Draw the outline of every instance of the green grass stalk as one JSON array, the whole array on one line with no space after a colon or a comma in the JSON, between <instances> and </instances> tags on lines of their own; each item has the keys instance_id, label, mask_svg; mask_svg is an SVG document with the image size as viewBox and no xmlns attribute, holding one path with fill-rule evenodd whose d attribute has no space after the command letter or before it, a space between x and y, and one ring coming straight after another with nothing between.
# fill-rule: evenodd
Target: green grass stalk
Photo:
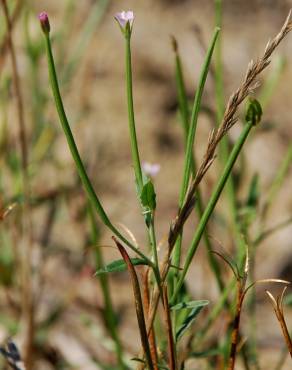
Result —
<instances>
[{"instance_id":1,"label":"green grass stalk","mask_svg":"<svg viewBox=\"0 0 292 370\"><path fill-rule=\"evenodd\" d=\"M197 230L192 241L187 254L185 263L175 290L171 300L172 305L175 301L183 284L184 280L194 256L198 247L200 241L210 217L211 216L223 190L228 178L237 158L240 153L243 146L252 128L255 124L253 120L249 120L245 125L242 131L240 136L236 142L226 164L222 174L220 178L216 187L212 193L211 197L197 228Z\"/></svg>"},{"instance_id":2,"label":"green grass stalk","mask_svg":"<svg viewBox=\"0 0 292 370\"><path fill-rule=\"evenodd\" d=\"M223 118L225 105L224 98L224 87L223 76L224 74L222 58L222 31L218 39L215 50L215 93L216 107L217 127L219 126ZM240 261L245 252L245 247L241 237L241 228L238 223L236 191L235 184L232 171L225 186L230 212L229 211L232 231L238 250L238 260ZM230 147L228 136L226 135L221 141L219 149L219 160L223 169L228 159ZM222 12L223 3L222 0L215 0L215 25L221 29L223 21Z\"/></svg>"},{"instance_id":3,"label":"green grass stalk","mask_svg":"<svg viewBox=\"0 0 292 370\"><path fill-rule=\"evenodd\" d=\"M69 61L65 64L63 74L62 82L65 84L69 82L74 75L87 48L89 43L95 32L97 27L100 23L103 18L106 11L110 3L110 0L101 0L91 3L93 4L88 15L87 19L85 23L81 29L81 33L76 42ZM66 34L61 38L66 39ZM64 64L62 59L62 64Z\"/></svg>"},{"instance_id":4,"label":"green grass stalk","mask_svg":"<svg viewBox=\"0 0 292 370\"><path fill-rule=\"evenodd\" d=\"M173 38L173 47L175 54L175 67L176 83L178 96L178 100L179 110L184 131L185 142L185 146L187 146L187 141L189 129L189 113L188 102L185 85L182 64L178 49L177 41ZM211 242L208 236L207 226L203 235L205 244L207 249L207 253L210 266L215 276L218 287L221 292L224 288L224 284L221 275L220 267L215 258L212 252L212 247ZM204 207L201 192L199 186L196 193L196 208L199 219L201 219L204 211ZM192 153L191 164L191 173L194 177L196 173L196 159L194 153ZM179 236L180 240L176 243L181 243L181 236Z\"/></svg>"},{"instance_id":5,"label":"green grass stalk","mask_svg":"<svg viewBox=\"0 0 292 370\"><path fill-rule=\"evenodd\" d=\"M220 30L219 28L216 28L213 35L201 72L198 85L195 96L188 132L183 175L183 180L179 200L179 207L183 206L184 199L186 194L190 179L193 161L193 148L197 125L197 122L200 109L203 92L209 69L214 49ZM175 266L179 266L181 257L181 236L176 243L174 250L173 259L173 263Z\"/></svg>"}]
</instances>

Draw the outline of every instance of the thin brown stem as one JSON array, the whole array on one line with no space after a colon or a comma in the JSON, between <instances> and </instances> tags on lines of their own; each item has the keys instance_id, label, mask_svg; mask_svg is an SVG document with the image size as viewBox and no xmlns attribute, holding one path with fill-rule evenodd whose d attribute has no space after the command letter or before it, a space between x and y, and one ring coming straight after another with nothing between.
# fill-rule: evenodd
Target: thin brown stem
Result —
<instances>
[{"instance_id":1,"label":"thin brown stem","mask_svg":"<svg viewBox=\"0 0 292 370\"><path fill-rule=\"evenodd\" d=\"M4 38L1 45L0 46L0 73L2 69L9 49L9 33L7 33L4 37ZM12 15L11 16L10 20L11 26L11 30L12 30L21 12L20 13L23 4L22 0L19 0L16 5Z\"/></svg>"},{"instance_id":2,"label":"thin brown stem","mask_svg":"<svg viewBox=\"0 0 292 370\"><path fill-rule=\"evenodd\" d=\"M23 191L25 198L22 217L23 224L22 235L25 244L21 251L22 255L21 259L22 263L23 285L22 289L23 309L23 314L25 329L25 347L24 354L26 369L31 370L33 365L33 351L34 329L34 306L31 276L31 259L33 240L32 223L29 202L30 193L29 188L29 181L27 169L28 161L28 157L27 142L25 124L23 99L21 91L21 85L19 75L15 50L12 36L13 24L12 20L10 16L7 4L7 0L1 0L1 2L4 13L7 29L7 46L9 50L11 58L14 87L17 107L18 123L19 126L18 131L21 155L21 161L23 181Z\"/></svg>"},{"instance_id":3,"label":"thin brown stem","mask_svg":"<svg viewBox=\"0 0 292 370\"><path fill-rule=\"evenodd\" d=\"M143 279L143 297L144 307L145 317L147 321L148 319L150 305L149 288L149 274L150 270L148 267L144 274ZM152 328L149 335L149 343L151 355L153 363L154 370L158 370L158 357L156 343L155 332L153 326Z\"/></svg>"},{"instance_id":4,"label":"thin brown stem","mask_svg":"<svg viewBox=\"0 0 292 370\"><path fill-rule=\"evenodd\" d=\"M234 370L235 363L236 359L237 350L239 339L239 332L241 313L244 295L244 288L241 281L239 279L238 281L237 302L236 307L236 311L235 316L233 321L233 325L231 337L231 346L229 358L228 370Z\"/></svg>"},{"instance_id":5,"label":"thin brown stem","mask_svg":"<svg viewBox=\"0 0 292 370\"><path fill-rule=\"evenodd\" d=\"M22 167L25 174L27 167L28 158L27 151L27 145L25 125L24 115L23 100L21 90L20 80L18 70L16 55L12 36L13 24L10 17L7 5L7 0L1 0L6 22L7 28L7 42L11 57L13 77L14 86L15 90L16 97L18 118L19 124L19 140L21 148L22 162Z\"/></svg>"},{"instance_id":6,"label":"thin brown stem","mask_svg":"<svg viewBox=\"0 0 292 370\"><path fill-rule=\"evenodd\" d=\"M287 285L283 290L281 295L279 296L275 299L273 295L268 291L266 291L267 294L273 306L274 311L278 320L280 324L285 341L289 352L292 359L292 342L287 326L284 315L283 302L284 295L287 288Z\"/></svg>"},{"instance_id":7,"label":"thin brown stem","mask_svg":"<svg viewBox=\"0 0 292 370\"><path fill-rule=\"evenodd\" d=\"M163 287L163 301L165 317L166 326L168 342L168 353L169 369L172 370L176 370L177 368L176 364L177 364L176 354L176 350L174 340L172 326L170 311L169 305L168 298L167 286L165 284Z\"/></svg>"},{"instance_id":8,"label":"thin brown stem","mask_svg":"<svg viewBox=\"0 0 292 370\"><path fill-rule=\"evenodd\" d=\"M135 305L138 324L140 333L141 341L146 360L147 365L150 370L154 370L148 338L146 328L145 318L142 299L140 287L138 278L134 267L128 254L126 250L118 240L113 236L112 238L116 244L127 266L128 271L131 279L135 301Z\"/></svg>"}]
</instances>

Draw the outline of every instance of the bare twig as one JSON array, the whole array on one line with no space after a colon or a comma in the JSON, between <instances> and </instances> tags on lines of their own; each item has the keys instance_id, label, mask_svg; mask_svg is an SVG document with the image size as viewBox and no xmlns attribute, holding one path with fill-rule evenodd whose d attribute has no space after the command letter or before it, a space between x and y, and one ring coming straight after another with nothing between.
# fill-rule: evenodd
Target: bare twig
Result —
<instances>
[{"instance_id":1,"label":"bare twig","mask_svg":"<svg viewBox=\"0 0 292 370\"><path fill-rule=\"evenodd\" d=\"M172 370L177 370L176 349L174 344L174 340L172 326L171 320L170 311L168 300L168 296L167 287L165 284L163 287L163 300L165 319L167 332L168 344L168 353L169 369Z\"/></svg>"},{"instance_id":2,"label":"bare twig","mask_svg":"<svg viewBox=\"0 0 292 370\"><path fill-rule=\"evenodd\" d=\"M117 239L113 236L112 238L116 244L127 266L131 279L133 290L135 300L135 304L137 319L139 327L141 340L143 349L146 359L147 365L150 370L154 370L148 338L146 328L142 299L138 278L134 267L128 254L126 250Z\"/></svg>"},{"instance_id":3,"label":"bare twig","mask_svg":"<svg viewBox=\"0 0 292 370\"><path fill-rule=\"evenodd\" d=\"M283 304L283 300L285 292L286 292L287 286L285 286L282 292L282 294L275 299L273 295L268 291L266 291L267 294L270 299L274 309L277 318L280 324L286 344L290 354L290 355L292 359L292 341L288 331L284 315Z\"/></svg>"},{"instance_id":4,"label":"bare twig","mask_svg":"<svg viewBox=\"0 0 292 370\"><path fill-rule=\"evenodd\" d=\"M33 349L34 327L34 306L31 276L31 257L33 241L32 221L31 219L29 201L30 194L29 187L29 178L27 170L28 158L27 141L24 114L23 100L15 50L12 35L13 23L10 17L7 4L7 0L1 0L7 27L7 45L10 52L12 67L13 79L16 99L18 119L19 128L18 131L21 154L21 158L23 181L23 192L25 196L25 201L22 220L23 224L22 236L26 238L28 236L25 242L25 247L21 249L22 259L23 287L22 291L23 303L23 313L25 328L25 344L24 357L27 370L31 370L33 361Z\"/></svg>"},{"instance_id":5,"label":"bare twig","mask_svg":"<svg viewBox=\"0 0 292 370\"><path fill-rule=\"evenodd\" d=\"M17 103L18 118L19 124L19 139L21 147L22 163L23 171L26 172L27 162L27 145L25 125L24 117L23 98L22 98L20 82L19 76L16 56L12 36L13 24L10 17L8 9L6 0L1 0L6 22L7 28L7 44L10 51L12 65L13 77L14 84Z\"/></svg>"},{"instance_id":6,"label":"bare twig","mask_svg":"<svg viewBox=\"0 0 292 370\"><path fill-rule=\"evenodd\" d=\"M147 321L148 319L149 309L150 305L149 288L149 274L150 270L148 266L145 272L143 278L143 297L144 307L145 317ZM151 355L153 363L154 370L158 370L158 357L156 343L154 328L152 327L149 337L149 342Z\"/></svg>"},{"instance_id":7,"label":"bare twig","mask_svg":"<svg viewBox=\"0 0 292 370\"><path fill-rule=\"evenodd\" d=\"M9 49L9 33L7 33L4 37L4 38L1 45L0 46L0 73L2 69L4 64L7 53L7 52ZM23 4L22 0L18 0L12 15L11 16L11 29L13 28L20 14L21 8Z\"/></svg>"}]
</instances>

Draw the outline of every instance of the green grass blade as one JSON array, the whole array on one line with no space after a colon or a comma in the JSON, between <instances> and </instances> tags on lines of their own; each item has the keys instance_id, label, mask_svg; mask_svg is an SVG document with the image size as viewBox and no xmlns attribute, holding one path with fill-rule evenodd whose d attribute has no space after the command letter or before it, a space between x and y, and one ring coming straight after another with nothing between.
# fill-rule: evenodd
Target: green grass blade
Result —
<instances>
[{"instance_id":1,"label":"green grass blade","mask_svg":"<svg viewBox=\"0 0 292 370\"><path fill-rule=\"evenodd\" d=\"M213 35L201 72L199 80L198 86L195 97L189 126L185 158L183 176L183 180L180 194L179 203L180 208L183 203L187 190L188 185L190 180L191 172L193 161L193 148L196 130L197 126L197 122L200 109L203 92L209 69L214 49L220 30L216 28ZM174 250L173 263L176 267L180 265L181 249L181 237L176 244Z\"/></svg>"},{"instance_id":2,"label":"green grass blade","mask_svg":"<svg viewBox=\"0 0 292 370\"><path fill-rule=\"evenodd\" d=\"M187 253L186 260L181 274L172 298L171 301L172 305L175 301L183 284L186 275L190 265L198 247L200 241L210 217L213 212L218 200L227 181L232 169L241 150L253 126L258 123L261 115L259 103L252 101L249 106L247 116L248 121L246 123L242 131L240 136L236 142L226 164L222 174L215 189L213 191L208 204L200 221L197 229Z\"/></svg>"}]
</instances>

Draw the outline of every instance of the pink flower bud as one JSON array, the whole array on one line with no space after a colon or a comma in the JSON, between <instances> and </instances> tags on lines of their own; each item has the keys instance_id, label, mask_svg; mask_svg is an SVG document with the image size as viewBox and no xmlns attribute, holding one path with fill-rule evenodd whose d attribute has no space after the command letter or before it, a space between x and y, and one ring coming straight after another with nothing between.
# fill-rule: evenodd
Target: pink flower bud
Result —
<instances>
[{"instance_id":1,"label":"pink flower bud","mask_svg":"<svg viewBox=\"0 0 292 370\"><path fill-rule=\"evenodd\" d=\"M148 162L144 162L142 165L143 170L146 175L150 177L154 177L159 173L160 169L160 165L158 164L152 164Z\"/></svg>"},{"instance_id":2,"label":"pink flower bud","mask_svg":"<svg viewBox=\"0 0 292 370\"><path fill-rule=\"evenodd\" d=\"M123 32L124 30L125 32L127 24L129 24L129 27L131 31L134 19L134 15L133 11L121 11L123 12L116 13L115 18L119 24Z\"/></svg>"},{"instance_id":3,"label":"pink flower bud","mask_svg":"<svg viewBox=\"0 0 292 370\"><path fill-rule=\"evenodd\" d=\"M47 34L50 32L50 25L48 15L46 12L41 12L43 13L40 13L38 17L40 21L41 26L44 33Z\"/></svg>"}]
</instances>

